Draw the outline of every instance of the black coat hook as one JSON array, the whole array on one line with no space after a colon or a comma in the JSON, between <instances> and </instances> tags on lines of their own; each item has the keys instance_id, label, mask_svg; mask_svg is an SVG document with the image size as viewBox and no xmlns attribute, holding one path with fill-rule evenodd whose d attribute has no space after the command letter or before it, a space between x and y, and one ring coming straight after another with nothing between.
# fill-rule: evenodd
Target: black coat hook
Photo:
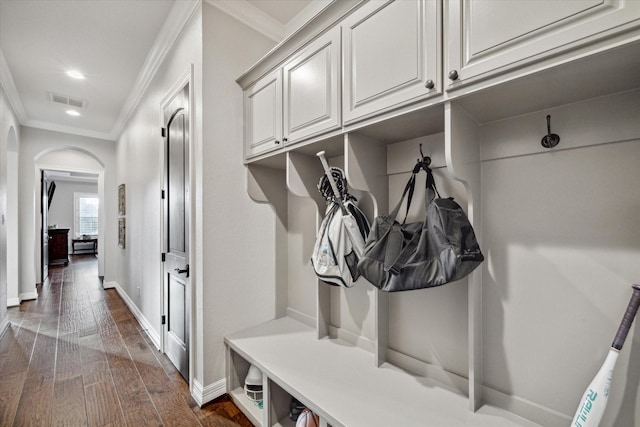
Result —
<instances>
[{"instance_id":1,"label":"black coat hook","mask_svg":"<svg viewBox=\"0 0 640 427\"><path fill-rule=\"evenodd\" d=\"M557 134L552 134L550 128L550 119L551 119L550 115L546 115L547 123L547 135L544 136L541 141L542 146L546 148L552 148L559 144L560 138Z\"/></svg>"},{"instance_id":2,"label":"black coat hook","mask_svg":"<svg viewBox=\"0 0 640 427\"><path fill-rule=\"evenodd\" d=\"M431 163L431 158L427 156L424 156L422 149L422 143L420 143L419 146L420 154L421 158L417 159L417 162L415 166L414 165L413 173L417 173L420 169L424 169L427 172Z\"/></svg>"}]
</instances>

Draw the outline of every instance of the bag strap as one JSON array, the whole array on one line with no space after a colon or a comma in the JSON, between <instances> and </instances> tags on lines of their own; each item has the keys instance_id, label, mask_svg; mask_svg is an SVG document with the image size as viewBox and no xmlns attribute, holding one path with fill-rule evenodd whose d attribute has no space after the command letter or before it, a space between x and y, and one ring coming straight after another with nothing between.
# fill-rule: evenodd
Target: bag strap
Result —
<instances>
[{"instance_id":1,"label":"bag strap","mask_svg":"<svg viewBox=\"0 0 640 427\"><path fill-rule=\"evenodd\" d=\"M405 187L401 197L394 209L390 212L389 217L395 220L396 219L403 201L408 194L405 216L401 224L405 224L408 214L409 210L415 187L416 174L413 172Z\"/></svg>"},{"instance_id":2,"label":"bag strap","mask_svg":"<svg viewBox=\"0 0 640 427\"><path fill-rule=\"evenodd\" d=\"M394 224L390 232L385 253L384 270L395 275L399 274L402 268L411 256L415 242L420 239L421 233L417 232L413 235L411 239L403 248L402 244L404 239L400 225ZM405 188L405 192L409 191L409 198L407 204L407 211L402 225L404 225L408 214L410 202L412 197L415 185L415 177L420 166L427 173L426 186L427 195L426 200L427 205L437 197L441 197L437 189L432 171L430 168L423 164L418 163L415 167L409 182ZM403 193L401 200L392 213L397 213L406 193ZM411 188L407 188L411 185Z\"/></svg>"},{"instance_id":3,"label":"bag strap","mask_svg":"<svg viewBox=\"0 0 640 427\"><path fill-rule=\"evenodd\" d=\"M429 167L424 167L427 174L426 187L427 192L426 203L427 205L433 200L437 197L441 198L436 186L434 177L432 171Z\"/></svg>"},{"instance_id":4,"label":"bag strap","mask_svg":"<svg viewBox=\"0 0 640 427\"><path fill-rule=\"evenodd\" d=\"M410 241L402 249L402 244L403 236L399 226L393 225L399 229L391 231L396 231L395 235L399 241L393 241L393 250L396 252L391 252L388 247L385 254L384 271L389 272L395 275L399 274L401 270L412 254L415 244L420 239L422 232L415 232ZM392 235L390 233L390 238L387 244L388 246L391 242ZM389 259L396 254L398 255L393 260Z\"/></svg>"}]
</instances>

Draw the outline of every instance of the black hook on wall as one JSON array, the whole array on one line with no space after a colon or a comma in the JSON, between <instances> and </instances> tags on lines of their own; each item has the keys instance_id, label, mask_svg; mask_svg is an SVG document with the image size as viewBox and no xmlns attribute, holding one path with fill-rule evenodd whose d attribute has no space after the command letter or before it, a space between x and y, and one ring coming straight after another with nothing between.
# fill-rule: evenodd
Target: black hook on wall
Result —
<instances>
[{"instance_id":1,"label":"black hook on wall","mask_svg":"<svg viewBox=\"0 0 640 427\"><path fill-rule=\"evenodd\" d=\"M417 159L417 162L415 166L414 165L413 173L417 173L420 169L424 169L426 171L428 170L431 163L431 158L427 156L424 156L422 149L422 143L420 143L419 146L420 154L421 158Z\"/></svg>"},{"instance_id":2,"label":"black hook on wall","mask_svg":"<svg viewBox=\"0 0 640 427\"><path fill-rule=\"evenodd\" d=\"M552 148L559 144L560 139L559 135L555 134L552 134L550 128L550 122L551 118L550 115L546 115L547 125L547 135L544 136L541 141L541 145L546 148Z\"/></svg>"}]
</instances>

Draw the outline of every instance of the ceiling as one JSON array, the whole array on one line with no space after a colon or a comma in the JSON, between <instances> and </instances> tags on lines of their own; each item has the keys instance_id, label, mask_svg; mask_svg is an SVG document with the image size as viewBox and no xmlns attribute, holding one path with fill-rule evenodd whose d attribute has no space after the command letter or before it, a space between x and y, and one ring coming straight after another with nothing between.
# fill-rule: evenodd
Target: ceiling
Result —
<instances>
[{"instance_id":1,"label":"ceiling","mask_svg":"<svg viewBox=\"0 0 640 427\"><path fill-rule=\"evenodd\" d=\"M201 3L197 0L0 0L0 82L22 125L111 140L116 140L169 48L193 11ZM326 3L331 0L205 0L206 2L250 23L260 31L277 41L292 31L290 26L305 15L302 10L318 8L317 3ZM84 80L76 80L66 75L68 70L77 70L84 74ZM71 117L66 110L76 110L80 115Z\"/></svg>"}]
</instances>

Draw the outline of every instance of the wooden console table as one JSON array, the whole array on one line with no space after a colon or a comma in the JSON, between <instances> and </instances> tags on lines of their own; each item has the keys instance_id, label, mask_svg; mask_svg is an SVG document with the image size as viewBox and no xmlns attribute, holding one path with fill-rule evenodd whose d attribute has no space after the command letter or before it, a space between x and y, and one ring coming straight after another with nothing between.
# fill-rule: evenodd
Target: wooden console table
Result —
<instances>
[{"instance_id":1,"label":"wooden console table","mask_svg":"<svg viewBox=\"0 0 640 427\"><path fill-rule=\"evenodd\" d=\"M97 254L97 249L98 239L96 238L80 238L76 239L72 239L72 250L75 255L76 251L76 244L86 244L90 243L92 244L92 248L91 249L93 254Z\"/></svg>"}]
</instances>

